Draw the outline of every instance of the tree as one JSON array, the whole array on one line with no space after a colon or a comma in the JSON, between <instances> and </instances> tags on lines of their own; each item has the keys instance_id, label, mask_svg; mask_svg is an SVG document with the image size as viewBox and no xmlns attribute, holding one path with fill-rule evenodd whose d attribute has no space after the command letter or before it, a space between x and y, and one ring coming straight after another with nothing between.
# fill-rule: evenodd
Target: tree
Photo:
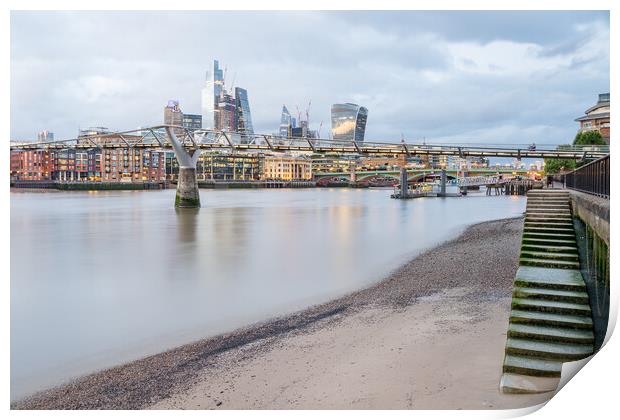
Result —
<instances>
[{"instance_id":1,"label":"tree","mask_svg":"<svg viewBox=\"0 0 620 420\"><path fill-rule=\"evenodd\" d=\"M545 174L555 174L566 171L573 170L577 167L586 164L587 162L583 161L578 164L575 159L558 159L550 158L545 160ZM581 131L576 134L572 145L607 145L599 131ZM556 148L559 150L566 149L570 149L570 145L561 145Z\"/></svg>"},{"instance_id":2,"label":"tree","mask_svg":"<svg viewBox=\"0 0 620 420\"><path fill-rule=\"evenodd\" d=\"M546 158L545 163L544 170L546 174L555 174L566 171L575 169L576 165L576 161L573 159L568 159Z\"/></svg>"},{"instance_id":3,"label":"tree","mask_svg":"<svg viewBox=\"0 0 620 420\"><path fill-rule=\"evenodd\" d=\"M582 131L577 133L573 142L573 145L607 145L603 138L599 131Z\"/></svg>"}]
</instances>

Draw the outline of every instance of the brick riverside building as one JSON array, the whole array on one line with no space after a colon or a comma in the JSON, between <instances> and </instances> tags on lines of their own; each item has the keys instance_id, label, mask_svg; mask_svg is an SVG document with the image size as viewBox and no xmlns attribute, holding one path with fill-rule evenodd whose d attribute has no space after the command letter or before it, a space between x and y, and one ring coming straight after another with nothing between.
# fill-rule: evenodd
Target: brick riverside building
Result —
<instances>
[{"instance_id":1,"label":"brick riverside building","mask_svg":"<svg viewBox=\"0 0 620 420\"><path fill-rule=\"evenodd\" d=\"M69 149L48 151L44 150L28 151L12 151L10 163L11 178L15 180L25 180L42 181L46 180L69 181L137 182L148 181L165 181L165 153L160 151L124 148L126 149Z\"/></svg>"}]
</instances>

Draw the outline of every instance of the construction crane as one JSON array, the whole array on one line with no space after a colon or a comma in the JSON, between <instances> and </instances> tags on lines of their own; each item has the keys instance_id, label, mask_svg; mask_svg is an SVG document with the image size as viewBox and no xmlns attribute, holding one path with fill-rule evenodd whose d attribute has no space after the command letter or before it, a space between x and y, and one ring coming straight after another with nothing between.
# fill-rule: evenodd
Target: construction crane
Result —
<instances>
[{"instance_id":1,"label":"construction crane","mask_svg":"<svg viewBox=\"0 0 620 420\"><path fill-rule=\"evenodd\" d=\"M309 128L309 110L311 106L311 102L310 100L306 109L306 120L308 128Z\"/></svg>"},{"instance_id":2,"label":"construction crane","mask_svg":"<svg viewBox=\"0 0 620 420\"><path fill-rule=\"evenodd\" d=\"M297 116L297 124L300 125L301 125L301 113L298 106L296 104Z\"/></svg>"},{"instance_id":3,"label":"construction crane","mask_svg":"<svg viewBox=\"0 0 620 420\"><path fill-rule=\"evenodd\" d=\"M233 75L233 77L231 85L231 92L234 91L234 85L236 78L236 72L234 72Z\"/></svg>"},{"instance_id":4,"label":"construction crane","mask_svg":"<svg viewBox=\"0 0 620 420\"><path fill-rule=\"evenodd\" d=\"M323 121L321 121L319 127L317 131L317 138L321 139L320 138L322 137L320 137L320 133L323 123Z\"/></svg>"}]
</instances>

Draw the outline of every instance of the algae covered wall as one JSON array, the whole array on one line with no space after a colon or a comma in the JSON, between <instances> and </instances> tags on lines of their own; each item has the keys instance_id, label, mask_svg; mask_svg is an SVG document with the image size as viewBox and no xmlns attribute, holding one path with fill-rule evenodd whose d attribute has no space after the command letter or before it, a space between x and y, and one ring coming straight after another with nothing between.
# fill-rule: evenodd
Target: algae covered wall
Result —
<instances>
[{"instance_id":1,"label":"algae covered wall","mask_svg":"<svg viewBox=\"0 0 620 420\"><path fill-rule=\"evenodd\" d=\"M609 317L610 287L610 260L609 245L610 241L609 226L609 200L578 192L571 191L571 205L574 218L575 231L578 245L581 270L589 295L595 334L595 351L603 345L607 331Z\"/></svg>"}]
</instances>

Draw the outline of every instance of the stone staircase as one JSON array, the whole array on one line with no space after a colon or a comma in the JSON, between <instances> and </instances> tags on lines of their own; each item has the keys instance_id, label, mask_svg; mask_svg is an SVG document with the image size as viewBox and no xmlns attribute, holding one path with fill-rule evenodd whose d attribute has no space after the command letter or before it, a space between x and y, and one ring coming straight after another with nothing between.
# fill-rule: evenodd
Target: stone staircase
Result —
<instances>
[{"instance_id":1,"label":"stone staircase","mask_svg":"<svg viewBox=\"0 0 620 420\"><path fill-rule=\"evenodd\" d=\"M568 192L559 190L530 190L528 194L526 213L520 258L520 265L514 281L512 302L500 389L507 393L532 393L554 391L559 383L563 362L577 360L590 356L593 352L594 337L589 299L583 278L579 270L579 258L569 202Z\"/></svg>"}]
</instances>

